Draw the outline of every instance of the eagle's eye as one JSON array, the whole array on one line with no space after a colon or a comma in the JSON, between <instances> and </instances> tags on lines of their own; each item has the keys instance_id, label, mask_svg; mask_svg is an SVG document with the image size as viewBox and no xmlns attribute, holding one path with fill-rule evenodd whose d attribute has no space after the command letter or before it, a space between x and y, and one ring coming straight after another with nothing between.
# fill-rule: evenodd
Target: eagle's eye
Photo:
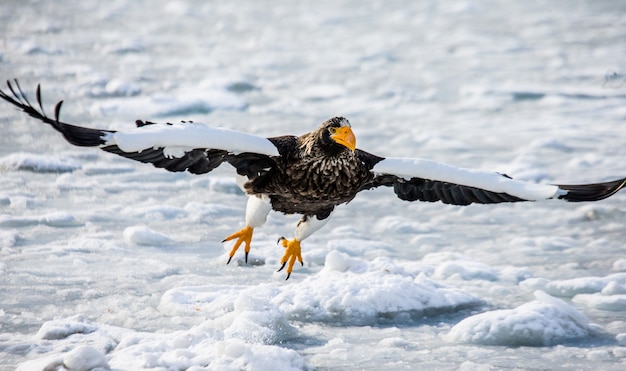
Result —
<instances>
[{"instance_id":1,"label":"eagle's eye","mask_svg":"<svg viewBox=\"0 0 626 371\"><path fill-rule=\"evenodd\" d=\"M335 127L331 127L328 129L331 135L335 134L337 130L337 128Z\"/></svg>"}]
</instances>

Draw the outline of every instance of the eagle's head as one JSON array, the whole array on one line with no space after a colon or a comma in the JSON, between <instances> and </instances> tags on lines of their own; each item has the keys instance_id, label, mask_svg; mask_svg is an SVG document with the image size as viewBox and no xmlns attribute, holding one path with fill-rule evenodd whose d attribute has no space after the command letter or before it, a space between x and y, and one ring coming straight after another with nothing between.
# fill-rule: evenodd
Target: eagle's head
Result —
<instances>
[{"instance_id":1,"label":"eagle's head","mask_svg":"<svg viewBox=\"0 0 626 371\"><path fill-rule=\"evenodd\" d=\"M349 122L346 118L340 117L334 117L321 124L320 128L317 130L319 143L322 148L330 152L340 152L345 150L346 148L352 151L354 151L356 147L356 139Z\"/></svg>"},{"instance_id":2,"label":"eagle's head","mask_svg":"<svg viewBox=\"0 0 626 371\"><path fill-rule=\"evenodd\" d=\"M322 123L316 130L301 136L301 143L304 153L311 155L318 154L334 156L349 150L354 151L356 147L356 139L350 125L349 121L342 117L334 117Z\"/></svg>"}]
</instances>

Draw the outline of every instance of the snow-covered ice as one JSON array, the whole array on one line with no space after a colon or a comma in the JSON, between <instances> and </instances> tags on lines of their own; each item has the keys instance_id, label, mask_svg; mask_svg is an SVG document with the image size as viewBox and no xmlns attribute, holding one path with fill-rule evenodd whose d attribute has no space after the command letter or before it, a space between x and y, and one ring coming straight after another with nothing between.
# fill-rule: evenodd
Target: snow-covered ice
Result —
<instances>
[{"instance_id":1,"label":"snow-covered ice","mask_svg":"<svg viewBox=\"0 0 626 371\"><path fill-rule=\"evenodd\" d=\"M0 171L7 171L22 170L46 173L44 172L56 173L71 172L81 168L80 162L67 158L63 158L53 155L44 155L29 153L14 153L0 158Z\"/></svg>"},{"instance_id":2,"label":"snow-covered ice","mask_svg":"<svg viewBox=\"0 0 626 371\"><path fill-rule=\"evenodd\" d=\"M92 149L72 147L57 133L0 101L0 370L198 370L407 369L587 369L620 370L626 368L626 191L598 203L570 204L557 201L461 207L399 201L390 189L375 189L336 210L330 223L303 243L304 267L296 266L289 280L276 271L283 251L275 240L292 234L299 217L271 213L266 224L255 231L248 265L240 254L226 266L229 245L219 241L244 225L245 199L228 165L202 176L168 172ZM500 176L504 186L545 199L555 192L551 184L602 181L626 176L624 119L626 115L626 8L624 2L587 0L562 5L542 2L328 1L305 2L211 1L187 0L98 2L94 0L52 2L7 0L0 5L0 78L16 78L33 103L36 84L41 83L45 111L51 116L56 100L65 100L60 120L103 129L132 132L135 120L206 123L211 129L190 129L171 136L171 156L185 150L178 138L222 142L217 127L243 132L240 143L269 151L265 137L308 132L329 117L343 115L350 120L360 148L382 156L422 158L421 166L439 172L443 163L474 171L447 175L470 177L495 172L532 183L529 189ZM201 127L155 125L154 131ZM144 145L130 136L119 135L130 146ZM401 160L385 165L403 168Z\"/></svg>"},{"instance_id":3,"label":"snow-covered ice","mask_svg":"<svg viewBox=\"0 0 626 371\"><path fill-rule=\"evenodd\" d=\"M466 318L454 326L449 333L449 340L454 341L489 345L532 346L537 346L558 344L574 339L587 337L591 331L587 318L573 307L558 299L549 296L538 290L535 294L537 300L522 305L517 308L489 311Z\"/></svg>"}]
</instances>

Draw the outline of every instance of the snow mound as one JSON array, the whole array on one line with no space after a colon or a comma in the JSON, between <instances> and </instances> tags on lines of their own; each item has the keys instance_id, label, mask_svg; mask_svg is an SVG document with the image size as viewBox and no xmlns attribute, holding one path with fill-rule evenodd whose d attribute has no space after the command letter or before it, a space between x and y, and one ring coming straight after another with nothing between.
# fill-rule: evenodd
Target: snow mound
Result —
<instances>
[{"instance_id":1,"label":"snow mound","mask_svg":"<svg viewBox=\"0 0 626 371\"><path fill-rule=\"evenodd\" d=\"M80 316L61 320L54 320L46 322L42 325L36 336L37 338L47 340L54 340L66 338L74 334L86 334L91 333L97 330L97 327L86 323L84 318Z\"/></svg>"},{"instance_id":2,"label":"snow mound","mask_svg":"<svg viewBox=\"0 0 626 371\"><path fill-rule=\"evenodd\" d=\"M499 279L497 271L492 267L486 264L479 262L463 259L461 260L447 261L437 266L434 273L434 277L439 279L458 278L465 280L477 280L496 281Z\"/></svg>"},{"instance_id":3,"label":"snow mound","mask_svg":"<svg viewBox=\"0 0 626 371\"><path fill-rule=\"evenodd\" d=\"M163 234L153 230L145 226L132 226L126 228L123 233L125 241L130 244L140 245L145 246L164 246L172 244L173 242L169 237Z\"/></svg>"},{"instance_id":4,"label":"snow mound","mask_svg":"<svg viewBox=\"0 0 626 371\"><path fill-rule=\"evenodd\" d=\"M237 185L236 180L230 177L215 177L211 178L208 178L208 187L212 192L216 192L232 194L243 194L243 192L239 186Z\"/></svg>"},{"instance_id":5,"label":"snow mound","mask_svg":"<svg viewBox=\"0 0 626 371\"><path fill-rule=\"evenodd\" d=\"M162 94L150 96L122 97L113 97L102 102L98 102L93 104L90 109L91 113L96 116L103 115L133 115L137 112L142 112L147 117L162 117L180 115L186 115L194 113L208 113L217 109L223 109L240 110L247 107L247 103L240 97L228 91L215 89L215 90L182 93L171 95L166 95ZM119 90L122 92L133 92L132 87L126 87L119 84L110 88L114 93Z\"/></svg>"},{"instance_id":6,"label":"snow mound","mask_svg":"<svg viewBox=\"0 0 626 371\"><path fill-rule=\"evenodd\" d=\"M64 356L63 361L63 366L70 371L89 371L100 368L101 369L110 369L110 368L104 355L94 348L90 346L83 345L75 348Z\"/></svg>"},{"instance_id":7,"label":"snow mound","mask_svg":"<svg viewBox=\"0 0 626 371\"><path fill-rule=\"evenodd\" d=\"M613 270L618 271L626 271L626 259L617 259L613 264Z\"/></svg>"},{"instance_id":8,"label":"snow mound","mask_svg":"<svg viewBox=\"0 0 626 371\"><path fill-rule=\"evenodd\" d=\"M626 285L611 280L599 293L587 294L580 294L575 296L572 301L579 304L583 304L589 307L603 310L614 311L626 311Z\"/></svg>"},{"instance_id":9,"label":"snow mound","mask_svg":"<svg viewBox=\"0 0 626 371\"><path fill-rule=\"evenodd\" d=\"M474 260L459 253L441 252L427 253L420 262L433 266L433 270L430 275L434 278L440 280L461 281L488 281L492 282L499 281L510 281L517 282L522 281L533 275L527 269L510 266L504 266L497 268L479 261Z\"/></svg>"},{"instance_id":10,"label":"snow mound","mask_svg":"<svg viewBox=\"0 0 626 371\"><path fill-rule=\"evenodd\" d=\"M182 287L169 290L162 297L159 306L159 311L172 315L184 315L197 314L213 320L223 328L223 338L228 339L236 339L243 340L249 343L270 344L278 344L293 338L297 335L297 330L288 321L287 317L270 298L277 294L278 289L270 286L264 286L253 288L247 286L231 285L214 285L212 286Z\"/></svg>"},{"instance_id":11,"label":"snow mound","mask_svg":"<svg viewBox=\"0 0 626 371\"><path fill-rule=\"evenodd\" d=\"M295 281L287 285L272 283L250 287L226 285L213 285L198 287L181 287L170 290L163 295L159 309L173 315L193 312L198 309L205 316L209 313L223 313L236 311L238 303L246 302L249 297L263 297L272 298L264 306L271 309L265 309L264 315L271 315L273 310L278 310L291 320L347 325L368 325L391 321L407 321L429 315L441 314L481 305L481 300L459 289L451 288L439 284L427 278L425 274L418 272L409 272L388 258L378 258L368 262L337 251L331 251L326 258L325 267L315 275L310 275L300 282Z\"/></svg>"},{"instance_id":12,"label":"snow mound","mask_svg":"<svg viewBox=\"0 0 626 371\"><path fill-rule=\"evenodd\" d=\"M75 219L73 215L62 212L55 212L34 216L22 216L0 215L0 227L24 227L36 225L44 225L57 228L70 227L82 225L82 223Z\"/></svg>"},{"instance_id":13,"label":"snow mound","mask_svg":"<svg viewBox=\"0 0 626 371\"><path fill-rule=\"evenodd\" d=\"M120 165L116 164L110 165L96 164L98 165L89 165L83 166L82 171L83 174L91 176L106 175L116 174L131 173L135 171L134 165L130 164L124 164Z\"/></svg>"},{"instance_id":14,"label":"snow mound","mask_svg":"<svg viewBox=\"0 0 626 371\"><path fill-rule=\"evenodd\" d=\"M289 324L288 320L284 313L265 296L253 295L239 295L234 303L233 319L231 325L223 332L226 339L242 339L249 343L272 344L279 344L287 340L294 338L297 334L296 328Z\"/></svg>"},{"instance_id":15,"label":"snow mound","mask_svg":"<svg viewBox=\"0 0 626 371\"><path fill-rule=\"evenodd\" d=\"M404 320L408 317L413 318L420 318L425 315L434 315L480 305L480 300L460 290L443 286L429 279L425 275L409 273L388 258L377 258L369 262L333 250L327 256L324 268L317 274L308 277L298 284L285 286L274 299L290 318L307 321L362 325L374 324L386 320Z\"/></svg>"},{"instance_id":16,"label":"snow mound","mask_svg":"<svg viewBox=\"0 0 626 371\"><path fill-rule=\"evenodd\" d=\"M453 327L448 335L448 341L488 345L519 346L542 346L558 344L571 340L588 336L591 330L588 320L584 315L568 304L541 291L535 291L536 300L513 309L490 311L466 318Z\"/></svg>"},{"instance_id":17,"label":"snow mound","mask_svg":"<svg viewBox=\"0 0 626 371\"><path fill-rule=\"evenodd\" d=\"M125 215L129 215L135 217L141 217L146 218L152 220L168 220L182 217L186 216L187 212L181 208L167 205L161 205L139 206L134 205L125 208L120 212ZM133 228L138 228L136 227L130 227Z\"/></svg>"},{"instance_id":18,"label":"snow mound","mask_svg":"<svg viewBox=\"0 0 626 371\"><path fill-rule=\"evenodd\" d=\"M0 171L12 171L19 170L30 171L38 173L58 173L71 172L81 168L81 164L73 160L52 155L43 155L21 152L19 153L14 153L0 158Z\"/></svg>"},{"instance_id":19,"label":"snow mound","mask_svg":"<svg viewBox=\"0 0 626 371\"><path fill-rule=\"evenodd\" d=\"M39 338L44 340L47 356L22 363L16 370L63 370L74 371L117 370L182 369L231 370L301 370L305 368L304 360L296 351L266 342L278 343L296 334L296 330L279 314L277 321L266 321L279 312L274 308L270 315L265 315L267 302L251 299L246 302L235 303L236 313L219 316L216 320L199 321L199 324L186 330L167 333L152 333L93 323L80 316L46 322L41 328ZM277 334L281 331L289 337L265 337L269 332ZM243 330L247 325L250 332L246 334Z\"/></svg>"},{"instance_id":20,"label":"snow mound","mask_svg":"<svg viewBox=\"0 0 626 371\"><path fill-rule=\"evenodd\" d=\"M141 93L141 89L138 84L133 82L115 78L114 79L98 78L84 84L80 89L85 96L102 98L109 97L125 97L136 96Z\"/></svg>"},{"instance_id":21,"label":"snow mound","mask_svg":"<svg viewBox=\"0 0 626 371\"><path fill-rule=\"evenodd\" d=\"M562 297L573 297L580 294L591 294L600 292L609 285L622 285L626 284L626 273L617 273L603 277L598 277L594 276L588 277L582 277L564 280L557 280L551 281L541 278L530 278L520 283L520 286L536 290L541 290L551 295Z\"/></svg>"},{"instance_id":22,"label":"snow mound","mask_svg":"<svg viewBox=\"0 0 626 371\"><path fill-rule=\"evenodd\" d=\"M6 247L11 247L15 246L19 238L19 235L14 231L1 231L0 229L0 249Z\"/></svg>"}]
</instances>

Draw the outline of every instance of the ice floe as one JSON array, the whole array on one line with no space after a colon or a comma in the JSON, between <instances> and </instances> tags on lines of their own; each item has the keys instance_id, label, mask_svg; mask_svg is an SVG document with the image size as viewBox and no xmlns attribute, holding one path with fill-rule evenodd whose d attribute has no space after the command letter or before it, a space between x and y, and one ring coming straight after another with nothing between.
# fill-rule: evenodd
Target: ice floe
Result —
<instances>
[{"instance_id":1,"label":"ice floe","mask_svg":"<svg viewBox=\"0 0 626 371\"><path fill-rule=\"evenodd\" d=\"M112 97L127 97L136 96L141 93L141 88L137 83L117 78L107 79L109 78L97 78L83 84L80 89L86 96L99 98Z\"/></svg>"},{"instance_id":2,"label":"ice floe","mask_svg":"<svg viewBox=\"0 0 626 371\"><path fill-rule=\"evenodd\" d=\"M161 299L160 308L171 314L178 312L187 313L193 312L194 308L209 308L211 313L221 313L233 311L233 304L242 298L259 295L270 297L270 303L286 315L290 320L355 325L369 325L382 322L405 321L410 318L420 318L426 315L434 315L452 312L481 305L481 300L463 291L442 285L428 278L423 274L408 271L385 258L375 259L369 262L337 251L330 251L327 256L323 269L299 282L288 285L267 284L249 288L219 285L198 287L181 287L170 290Z\"/></svg>"},{"instance_id":3,"label":"ice floe","mask_svg":"<svg viewBox=\"0 0 626 371\"><path fill-rule=\"evenodd\" d=\"M172 244L173 242L171 238L164 234L151 229L145 226L132 226L126 228L123 233L124 238L127 242L131 244L151 246L164 246Z\"/></svg>"},{"instance_id":4,"label":"ice floe","mask_svg":"<svg viewBox=\"0 0 626 371\"><path fill-rule=\"evenodd\" d=\"M71 214L63 212L54 212L50 213L30 216L15 216L4 214L0 214L0 227L20 227L36 225L45 225L58 228L78 226L84 224L78 220Z\"/></svg>"},{"instance_id":5,"label":"ice floe","mask_svg":"<svg viewBox=\"0 0 626 371\"><path fill-rule=\"evenodd\" d=\"M617 273L602 277L582 277L563 280L549 280L542 278L530 278L521 282L520 286L536 290L542 290L551 295L563 297L573 297L579 294L599 293L608 285L613 283L622 284L626 284L626 273Z\"/></svg>"},{"instance_id":6,"label":"ice floe","mask_svg":"<svg viewBox=\"0 0 626 371\"><path fill-rule=\"evenodd\" d=\"M448 335L450 341L489 345L525 346L541 346L558 344L587 336L593 331L587 318L572 306L556 298L550 296L538 290L535 294L536 300L522 305L517 308L489 311L466 318L454 326Z\"/></svg>"},{"instance_id":7,"label":"ice floe","mask_svg":"<svg viewBox=\"0 0 626 371\"><path fill-rule=\"evenodd\" d=\"M242 98L226 90L213 90L215 91L192 92L173 95L159 94L148 96L141 95L134 97L112 98L102 102L97 102L92 105L90 109L91 113L97 116L104 115L108 116L113 115L136 115L137 112L142 112L142 117L162 117L180 115L188 115L202 113L208 113L216 109L232 109L237 110L246 108L247 104ZM137 88L130 89L129 86L116 85L108 88L113 92L119 91L122 87L124 92L134 92ZM105 85L105 92L107 88Z\"/></svg>"},{"instance_id":8,"label":"ice floe","mask_svg":"<svg viewBox=\"0 0 626 371\"><path fill-rule=\"evenodd\" d=\"M303 358L295 351L276 345L294 336L297 332L278 311L267 311L266 303L242 298L235 306L235 313L226 314L213 320L201 321L190 329L165 334L141 332L119 327L95 324L81 315L45 322L36 336L51 354L34 360L24 362L16 369L21 371L61 369L70 371L119 370L179 369L198 370L301 370L306 366Z\"/></svg>"},{"instance_id":9,"label":"ice floe","mask_svg":"<svg viewBox=\"0 0 626 371\"><path fill-rule=\"evenodd\" d=\"M71 172L81 168L81 164L74 160L54 155L42 155L30 153L21 152L8 155L0 158L0 171L7 171L22 170L40 173L58 173Z\"/></svg>"}]
</instances>

